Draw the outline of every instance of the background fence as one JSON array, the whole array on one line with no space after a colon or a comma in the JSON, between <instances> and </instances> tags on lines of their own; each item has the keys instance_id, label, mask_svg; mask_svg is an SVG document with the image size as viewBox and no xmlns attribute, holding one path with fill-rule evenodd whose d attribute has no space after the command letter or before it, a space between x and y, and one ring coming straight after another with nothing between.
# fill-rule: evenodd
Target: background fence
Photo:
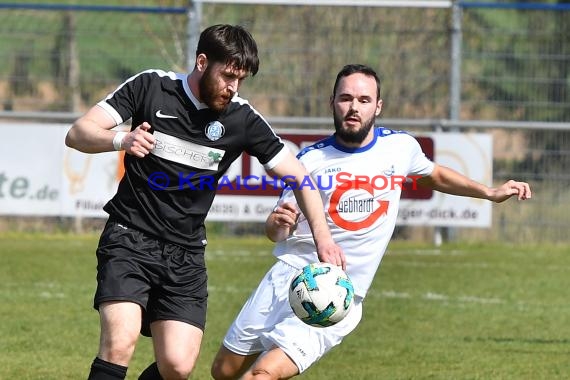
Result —
<instances>
[{"instance_id":1,"label":"background fence","mask_svg":"<svg viewBox=\"0 0 570 380\"><path fill-rule=\"evenodd\" d=\"M424 1L427 5L402 7L366 6L259 5L209 1L197 2L159 0L154 1L92 1L89 6L71 1L63 5L42 5L37 2L0 3L0 102L0 121L22 117L41 121L58 120L70 121L132 74L148 68L187 71L194 55L188 48L196 37L195 31L214 23L232 23L246 25L259 43L261 63L259 75L246 81L241 92L279 128L330 128L328 101L336 73L345 63L358 62L374 66L382 76L384 108L380 124L417 133L435 128L483 131L494 135L494 178L497 183L513 177L533 184L535 199L521 207L514 201L494 207L493 230L458 231L461 238L480 237L514 241L568 241L567 227L570 223L570 216L564 206L568 200L570 156L570 4L560 1L537 4L508 2L492 3ZM401 230L401 236L409 235L411 230Z\"/></svg>"}]
</instances>

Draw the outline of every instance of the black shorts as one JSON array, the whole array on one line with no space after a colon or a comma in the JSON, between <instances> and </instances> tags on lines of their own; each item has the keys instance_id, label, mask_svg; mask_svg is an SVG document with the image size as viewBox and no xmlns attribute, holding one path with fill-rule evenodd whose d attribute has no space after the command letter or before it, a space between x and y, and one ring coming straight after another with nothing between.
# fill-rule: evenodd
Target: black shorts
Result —
<instances>
[{"instance_id":1,"label":"black shorts","mask_svg":"<svg viewBox=\"0 0 570 380\"><path fill-rule=\"evenodd\" d=\"M94 300L95 310L102 303L108 301L130 301L138 304L143 308L142 335L150 336L149 323L159 320L175 320L185 322L204 330L207 306L207 276L204 257L204 247L191 250L155 238L114 220L109 220L102 233L96 253L97 257L97 288Z\"/></svg>"}]
</instances>

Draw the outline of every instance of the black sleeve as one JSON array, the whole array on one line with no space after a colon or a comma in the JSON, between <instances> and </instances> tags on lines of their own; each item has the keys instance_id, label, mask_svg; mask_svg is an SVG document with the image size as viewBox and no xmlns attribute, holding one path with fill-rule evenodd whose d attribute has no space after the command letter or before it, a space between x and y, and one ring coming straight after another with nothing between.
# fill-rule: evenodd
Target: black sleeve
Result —
<instances>
[{"instance_id":1,"label":"black sleeve","mask_svg":"<svg viewBox=\"0 0 570 380\"><path fill-rule=\"evenodd\" d=\"M128 79L124 82L112 93L104 100L116 110L124 121L128 120L136 113L137 109L141 107L143 101L142 97L148 92L150 84L151 74L144 72L142 72Z\"/></svg>"},{"instance_id":2,"label":"black sleeve","mask_svg":"<svg viewBox=\"0 0 570 380\"><path fill-rule=\"evenodd\" d=\"M251 111L249 114L247 120L247 139L248 143L245 151L250 155L256 157L261 164L265 164L275 157L284 147L284 144L264 118L255 112Z\"/></svg>"}]
</instances>

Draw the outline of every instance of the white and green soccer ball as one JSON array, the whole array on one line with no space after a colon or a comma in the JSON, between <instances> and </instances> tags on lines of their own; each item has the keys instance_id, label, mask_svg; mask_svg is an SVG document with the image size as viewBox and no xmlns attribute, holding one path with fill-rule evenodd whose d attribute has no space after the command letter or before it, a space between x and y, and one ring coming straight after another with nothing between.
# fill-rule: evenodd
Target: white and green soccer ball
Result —
<instances>
[{"instance_id":1,"label":"white and green soccer ball","mask_svg":"<svg viewBox=\"0 0 570 380\"><path fill-rule=\"evenodd\" d=\"M344 319L349 312L353 303L354 289L351 281L341 267L327 263L319 262L310 264L301 269L292 279L289 289L289 302L295 315L308 325L319 327L326 327L334 325Z\"/></svg>"}]
</instances>

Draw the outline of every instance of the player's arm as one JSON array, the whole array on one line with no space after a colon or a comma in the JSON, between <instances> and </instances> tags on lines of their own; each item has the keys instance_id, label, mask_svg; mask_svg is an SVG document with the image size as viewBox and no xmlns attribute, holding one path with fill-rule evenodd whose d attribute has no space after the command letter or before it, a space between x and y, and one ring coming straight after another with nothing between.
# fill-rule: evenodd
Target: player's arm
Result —
<instances>
[{"instance_id":1,"label":"player's arm","mask_svg":"<svg viewBox=\"0 0 570 380\"><path fill-rule=\"evenodd\" d=\"M450 168L436 164L431 174L418 180L419 186L426 186L438 191L454 195L485 199L499 203L504 201L515 195L520 200L531 199L531 191L528 183L511 180L496 188L491 188L467 177Z\"/></svg>"},{"instance_id":2,"label":"player's arm","mask_svg":"<svg viewBox=\"0 0 570 380\"><path fill-rule=\"evenodd\" d=\"M296 226L299 215L299 211L294 203L287 202L280 205L276 206L272 212L268 217L266 221L265 228L266 235L272 242L278 242L286 239L292 233Z\"/></svg>"},{"instance_id":3,"label":"player's arm","mask_svg":"<svg viewBox=\"0 0 570 380\"><path fill-rule=\"evenodd\" d=\"M145 122L132 131L128 132L119 132L111 130L117 125L114 119L102 107L95 105L85 114L76 120L68 132L65 139L66 145L70 147L85 153L94 153L107 152L117 150L126 150L127 153L140 157L145 157L153 147L154 139L152 134L148 132L150 125Z\"/></svg>"},{"instance_id":4,"label":"player's arm","mask_svg":"<svg viewBox=\"0 0 570 380\"><path fill-rule=\"evenodd\" d=\"M295 195L299 207L308 221L316 245L318 257L321 261L326 262L340 266L345 270L346 264L344 255L340 247L334 242L325 218L323 203L318 188L303 165L288 151L284 158L274 167L270 171L270 175L275 175L289 183ZM307 186L307 178L311 181L314 186Z\"/></svg>"}]
</instances>

